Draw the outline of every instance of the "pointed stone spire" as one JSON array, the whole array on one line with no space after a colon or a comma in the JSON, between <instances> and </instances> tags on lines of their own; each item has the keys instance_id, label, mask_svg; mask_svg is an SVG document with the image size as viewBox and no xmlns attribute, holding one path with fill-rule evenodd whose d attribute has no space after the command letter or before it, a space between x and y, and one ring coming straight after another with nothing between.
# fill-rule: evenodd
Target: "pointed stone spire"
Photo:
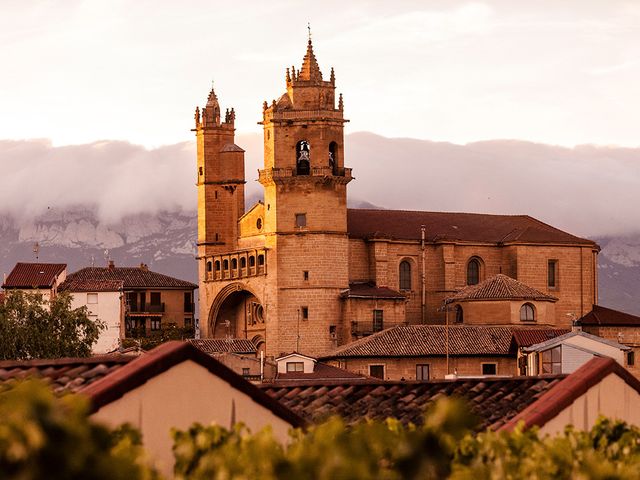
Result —
<instances>
[{"instance_id":1,"label":"pointed stone spire","mask_svg":"<svg viewBox=\"0 0 640 480\"><path fill-rule=\"evenodd\" d=\"M344 110L344 106L342 93L340 93L339 96L338 108L341 112L342 111Z\"/></svg>"},{"instance_id":2,"label":"pointed stone spire","mask_svg":"<svg viewBox=\"0 0 640 480\"><path fill-rule=\"evenodd\" d=\"M322 74L313 51L313 48L311 38L309 38L308 42L307 51L305 56L303 60L303 64L301 69L299 73L298 79L304 81L322 81Z\"/></svg>"},{"instance_id":3,"label":"pointed stone spire","mask_svg":"<svg viewBox=\"0 0 640 480\"><path fill-rule=\"evenodd\" d=\"M213 81L212 83L212 87L208 97L206 106L203 110L203 115L206 124L210 126L215 125L220 125L220 108L218 100L213 87Z\"/></svg>"},{"instance_id":4,"label":"pointed stone spire","mask_svg":"<svg viewBox=\"0 0 640 480\"><path fill-rule=\"evenodd\" d=\"M331 69L330 76L330 81L334 86L335 84L335 74L333 66Z\"/></svg>"}]
</instances>

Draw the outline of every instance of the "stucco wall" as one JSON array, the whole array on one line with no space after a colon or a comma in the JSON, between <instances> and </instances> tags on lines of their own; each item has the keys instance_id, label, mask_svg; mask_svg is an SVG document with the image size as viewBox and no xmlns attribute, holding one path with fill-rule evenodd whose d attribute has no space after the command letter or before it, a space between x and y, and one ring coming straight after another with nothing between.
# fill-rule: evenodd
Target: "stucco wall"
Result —
<instances>
[{"instance_id":1,"label":"stucco wall","mask_svg":"<svg viewBox=\"0 0 640 480\"><path fill-rule=\"evenodd\" d=\"M610 374L580 397L556 416L540 428L540 435L548 434L553 435L562 432L567 425L572 425L580 430L589 430L600 415L625 421L635 425L640 425L640 394L626 383L618 375Z\"/></svg>"},{"instance_id":2,"label":"stucco wall","mask_svg":"<svg viewBox=\"0 0 640 480\"><path fill-rule=\"evenodd\" d=\"M195 362L185 361L158 375L142 385L100 409L91 417L114 427L127 422L141 431L145 448L155 463L164 473L169 474L173 466L172 442L170 435L170 428L186 429L196 422L206 425L214 422L228 428L235 422L244 422L253 433L270 424L276 437L282 441L286 440L290 425L244 393L237 390Z\"/></svg>"},{"instance_id":3,"label":"stucco wall","mask_svg":"<svg viewBox=\"0 0 640 480\"><path fill-rule=\"evenodd\" d=\"M122 296L121 292L72 292L72 308L87 307L89 311L89 318L93 320L99 320L106 323L106 329L102 331L97 341L92 350L94 354L108 353L116 349L119 345L123 315L122 302ZM97 294L97 303L88 303L88 294Z\"/></svg>"}]
</instances>

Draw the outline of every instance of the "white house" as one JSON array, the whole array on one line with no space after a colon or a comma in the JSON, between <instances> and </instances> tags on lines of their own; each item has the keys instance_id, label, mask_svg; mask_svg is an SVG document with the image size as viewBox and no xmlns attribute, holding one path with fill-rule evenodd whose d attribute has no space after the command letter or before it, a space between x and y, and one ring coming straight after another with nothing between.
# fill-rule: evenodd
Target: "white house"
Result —
<instances>
[{"instance_id":1,"label":"white house","mask_svg":"<svg viewBox=\"0 0 640 480\"><path fill-rule=\"evenodd\" d=\"M608 357L613 359L624 368L626 359L625 353L630 350L630 347L599 337L589 334L580 330L576 330L538 344L523 348L523 352L527 355L527 375L552 374L567 374L575 371L594 357Z\"/></svg>"},{"instance_id":2,"label":"white house","mask_svg":"<svg viewBox=\"0 0 640 480\"><path fill-rule=\"evenodd\" d=\"M101 354L111 352L118 348L120 339L123 335L124 323L124 305L123 282L110 280L88 280L70 278L60 285L60 291L68 291L72 296L72 308L86 306L89 312L89 318L93 320L100 320L106 324L106 329L102 331L98 340L93 349L93 354Z\"/></svg>"},{"instance_id":3,"label":"white house","mask_svg":"<svg viewBox=\"0 0 640 480\"><path fill-rule=\"evenodd\" d=\"M42 263L26 263L18 262L4 281L2 287L6 292L21 291L28 293L32 293L41 294L46 302L49 302L57 293L59 286L66 278L66 264Z\"/></svg>"}]
</instances>

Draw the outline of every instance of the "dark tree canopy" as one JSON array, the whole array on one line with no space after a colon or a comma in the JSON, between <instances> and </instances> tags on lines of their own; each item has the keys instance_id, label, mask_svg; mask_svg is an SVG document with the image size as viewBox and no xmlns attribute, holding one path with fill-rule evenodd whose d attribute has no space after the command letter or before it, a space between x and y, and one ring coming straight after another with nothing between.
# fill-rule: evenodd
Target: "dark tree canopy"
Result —
<instances>
[{"instance_id":1,"label":"dark tree canopy","mask_svg":"<svg viewBox=\"0 0 640 480\"><path fill-rule=\"evenodd\" d=\"M103 322L89 319L87 307L83 307L75 309L71 309L71 296L67 293L60 293L50 301L46 301L41 294L28 294L18 291L7 294L4 304L0 304L0 360L15 359L20 360L27 359L72 357L81 357L90 356L92 347L105 327Z\"/></svg>"}]
</instances>

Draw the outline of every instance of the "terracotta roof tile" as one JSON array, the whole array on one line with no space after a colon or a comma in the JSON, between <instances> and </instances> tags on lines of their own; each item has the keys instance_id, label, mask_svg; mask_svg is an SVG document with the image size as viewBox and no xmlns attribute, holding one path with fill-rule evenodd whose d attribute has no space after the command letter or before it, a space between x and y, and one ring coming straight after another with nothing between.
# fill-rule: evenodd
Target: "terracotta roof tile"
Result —
<instances>
[{"instance_id":1,"label":"terracotta roof tile","mask_svg":"<svg viewBox=\"0 0 640 480\"><path fill-rule=\"evenodd\" d=\"M40 263L17 263L7 278L2 287L6 289L13 288L51 288L57 278L66 268L66 264Z\"/></svg>"},{"instance_id":2,"label":"terracotta roof tile","mask_svg":"<svg viewBox=\"0 0 640 480\"><path fill-rule=\"evenodd\" d=\"M389 417L397 419L404 423L422 424L425 407L441 397L457 396L466 399L469 403L473 412L479 419L478 432L487 428L497 429L537 400L565 377L557 374L556 376L483 379L469 379L449 381L409 382L386 382L370 381L362 383L338 382L332 385L308 385L303 389L299 386L265 385L261 387L265 392L304 418L308 418L315 422L321 421L332 415L340 415L349 425L364 419L382 420Z\"/></svg>"},{"instance_id":3,"label":"terracotta roof tile","mask_svg":"<svg viewBox=\"0 0 640 480\"><path fill-rule=\"evenodd\" d=\"M545 329L521 329L512 331L515 344L519 347L526 347L546 341L560 336L570 332L572 330L566 329L558 329L549 328Z\"/></svg>"},{"instance_id":4,"label":"terracotta roof tile","mask_svg":"<svg viewBox=\"0 0 640 480\"><path fill-rule=\"evenodd\" d=\"M349 285L349 289L340 295L344 298L368 298L391 299L403 300L407 298L405 294L387 287L377 287L375 284L367 282L368 283L353 283Z\"/></svg>"},{"instance_id":5,"label":"terracotta roof tile","mask_svg":"<svg viewBox=\"0 0 640 480\"><path fill-rule=\"evenodd\" d=\"M189 282L138 267L115 267L111 268L105 267L87 267L68 275L67 279L74 282L83 281L122 281L124 289L137 288L194 289L198 286Z\"/></svg>"},{"instance_id":6,"label":"terracotta roof tile","mask_svg":"<svg viewBox=\"0 0 640 480\"><path fill-rule=\"evenodd\" d=\"M498 274L483 281L476 285L466 287L447 299L448 302L452 302L498 300L521 300L544 301L557 301L557 298L546 294L535 289L506 275Z\"/></svg>"},{"instance_id":7,"label":"terracotta roof tile","mask_svg":"<svg viewBox=\"0 0 640 480\"><path fill-rule=\"evenodd\" d=\"M310 373L297 372L279 373L276 378L275 383L286 383L292 381L302 381L307 380L316 382L325 380L332 381L338 380L361 381L368 380L370 377L362 375L340 368L329 365L319 362L314 365L314 371Z\"/></svg>"},{"instance_id":8,"label":"terracotta roof tile","mask_svg":"<svg viewBox=\"0 0 640 480\"><path fill-rule=\"evenodd\" d=\"M593 304L592 311L587 314L578 320L581 325L592 326L606 325L621 326L640 326L640 317L608 308Z\"/></svg>"},{"instance_id":9,"label":"terracotta roof tile","mask_svg":"<svg viewBox=\"0 0 640 480\"><path fill-rule=\"evenodd\" d=\"M363 209L348 209L347 216L349 235L353 238L366 238L377 237L420 241L422 224L426 227L426 237L428 242L447 241L457 241L497 243L515 242L530 243L573 244L587 245L599 248L595 242L572 235L525 215L499 215L462 213Z\"/></svg>"},{"instance_id":10,"label":"terracotta roof tile","mask_svg":"<svg viewBox=\"0 0 640 480\"><path fill-rule=\"evenodd\" d=\"M208 354L224 353L228 352L242 354L255 354L257 351L257 347L250 340L244 339L189 339L188 342L200 350Z\"/></svg>"},{"instance_id":11,"label":"terracotta roof tile","mask_svg":"<svg viewBox=\"0 0 640 480\"><path fill-rule=\"evenodd\" d=\"M356 357L388 357L409 356L446 355L446 327L442 325L409 325L390 328L345 345L338 348L324 357L326 359ZM502 327L466 325L453 325L448 327L449 333L449 355L511 355L515 353L512 347L512 337L513 327Z\"/></svg>"},{"instance_id":12,"label":"terracotta roof tile","mask_svg":"<svg viewBox=\"0 0 640 480\"><path fill-rule=\"evenodd\" d=\"M59 291L80 292L115 292L123 290L124 282L120 280L96 280L69 276L59 287Z\"/></svg>"}]
</instances>

